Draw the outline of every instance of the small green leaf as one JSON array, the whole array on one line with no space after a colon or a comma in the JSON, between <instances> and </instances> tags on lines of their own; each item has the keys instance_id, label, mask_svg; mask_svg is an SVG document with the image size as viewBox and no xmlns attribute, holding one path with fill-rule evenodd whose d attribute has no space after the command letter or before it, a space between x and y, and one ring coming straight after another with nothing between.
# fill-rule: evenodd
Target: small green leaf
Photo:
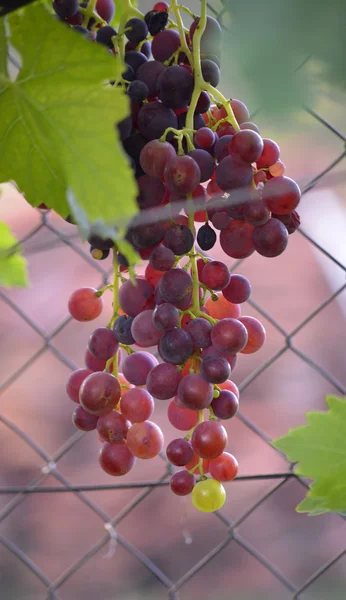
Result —
<instances>
[{"instance_id":1,"label":"small green leaf","mask_svg":"<svg viewBox=\"0 0 346 600\"><path fill-rule=\"evenodd\" d=\"M332 396L327 396L326 401L330 410L325 412L313 412L307 413L308 425L293 429L285 436L273 441L272 444L286 454L289 460L298 463L295 469L296 473L304 477L316 480L311 486L307 496L296 510L300 512L308 512L312 514L319 514L330 511L337 512L346 512L346 404L345 400Z\"/></svg>"},{"instance_id":2,"label":"small green leaf","mask_svg":"<svg viewBox=\"0 0 346 600\"><path fill-rule=\"evenodd\" d=\"M10 228L4 223L0 221L0 285L7 287L25 287L28 285L26 268L26 260L19 254L20 249L15 238L11 233Z\"/></svg>"},{"instance_id":3,"label":"small green leaf","mask_svg":"<svg viewBox=\"0 0 346 600\"><path fill-rule=\"evenodd\" d=\"M23 65L15 81L0 77L0 181L14 180L29 202L35 206L43 202L64 217L71 211L66 198L67 189L72 190L77 203L84 211L91 222L100 218L107 222L115 222L119 217L128 218L136 212L136 187L131 168L117 138L115 124L127 116L129 100L117 86L110 86L108 82L117 78L121 67L105 48L90 42L61 24L48 13L44 6L36 3L10 15L8 19L12 43L22 57Z\"/></svg>"}]
</instances>

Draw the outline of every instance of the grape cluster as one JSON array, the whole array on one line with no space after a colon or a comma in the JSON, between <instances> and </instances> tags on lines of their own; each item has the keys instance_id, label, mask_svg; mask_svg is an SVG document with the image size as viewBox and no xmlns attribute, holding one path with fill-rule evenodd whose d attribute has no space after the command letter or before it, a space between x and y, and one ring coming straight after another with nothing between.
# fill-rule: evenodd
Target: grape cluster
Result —
<instances>
[{"instance_id":1,"label":"grape cluster","mask_svg":"<svg viewBox=\"0 0 346 600\"><path fill-rule=\"evenodd\" d=\"M220 79L220 50L221 28L217 21L208 15L200 44L199 70L205 84L194 101L196 67L193 42L200 20L195 18L189 30L184 30L184 41L180 32L169 24L168 4L159 1L143 18L133 17L127 20L122 33L107 24L114 16L114 0L97 0L95 16L99 19L85 17L87 3L78 4L78 0L54 0L53 5L58 17L84 33L116 55L120 52L124 60L124 72L116 84L123 86L130 100L130 115L118 125L121 141L135 173L139 192L137 200L140 211L150 211L150 226L136 226L128 232L129 240L144 259L148 258L151 249L163 241L177 255L188 252L193 242L184 222L176 224L169 232L165 232L165 223L159 220L159 207L170 204L173 221L189 197L200 208L194 212L195 222L203 223L198 232L197 241L201 249L207 251L214 247L219 231L219 240L224 253L235 259L246 258L256 251L266 257L277 257L287 248L288 236L301 224L296 208L300 199L300 191L296 182L285 176L285 166L280 159L280 148L273 140L261 137L257 124L250 121L249 111L243 102L235 99L211 104ZM95 247L91 240L90 251L94 259L101 260L109 255L109 247L102 243Z\"/></svg>"},{"instance_id":2,"label":"grape cluster","mask_svg":"<svg viewBox=\"0 0 346 600\"><path fill-rule=\"evenodd\" d=\"M202 511L218 510L225 501L225 492L221 482L230 481L237 475L238 464L234 456L226 451L227 433L220 420L228 420L236 415L239 404L239 390L230 377L236 365L238 353L248 354L260 350L265 340L265 330L256 318L241 315L240 305L250 297L251 285L243 275L230 274L225 264L193 255L183 268L175 265L173 253L164 245L152 252L144 277L137 276L134 281L124 279L118 290L116 281L112 286L116 303L114 315L107 327L99 327L90 336L85 356L85 367L72 372L67 383L67 395L78 404L73 414L73 424L82 431L97 430L102 444L99 459L101 467L110 475L119 476L129 472L137 458L148 459L157 456L163 449L163 433L151 419L156 401L168 401L168 419L177 430L187 432L184 438L176 438L168 444L166 452L168 460L177 467L184 467L171 477L171 490L181 496L191 493L194 505ZM71 295L68 306L71 316L78 321L91 321L102 313L104 290L98 291L92 288L80 288ZM191 261L196 261L197 282L192 279ZM147 349L155 346L160 362ZM193 295L197 292L200 296L194 305ZM196 483L195 475L200 475L200 481ZM125 359L121 357L120 349L125 353Z\"/></svg>"},{"instance_id":3,"label":"grape cluster","mask_svg":"<svg viewBox=\"0 0 346 600\"><path fill-rule=\"evenodd\" d=\"M234 259L246 258L256 251L266 257L276 257L285 250L289 236L301 223L296 208L300 199L300 189L294 181L286 176L278 145L273 140L262 137L256 124L250 121L248 109L240 100L226 100L217 88L220 78L220 25L211 17L199 18L173 0L170 9L165 2L158 2L144 17L126 0L125 16L118 32L109 24L114 12L113 0L98 0L91 16L87 3L78 4L77 0L54 0L53 5L57 15L73 28L85 29L87 35L124 62L123 76L111 84L120 86L129 97L130 116L117 125L123 148L132 166L138 186L138 214L128 226L126 239L147 263L144 276L139 276L111 239L103 239L97 230L89 232L90 252L95 259L103 260L113 251L114 282L102 290L82 288L73 293L69 302L70 315L79 321L93 320L101 314L103 292L113 290L113 316L107 326L96 329L90 337L85 356L85 367L72 373L67 383L67 393L77 405L73 415L74 426L84 431L97 430L102 444L99 460L102 468L111 475L119 476L129 472L137 458L148 459L157 456L163 449L163 433L151 419L156 401L167 401L168 421L184 435L169 442L166 450L167 460L180 469L172 475L170 486L173 493L182 496L191 494L193 503L200 511L210 512L221 508L226 498L222 483L234 479L238 469L237 459L227 451L227 432L221 422L235 417L239 404L239 390L231 379L239 354L253 354L263 346L266 334L263 326L255 317L241 315L241 305L250 298L251 284L243 275L231 274L225 262L210 259L200 253L212 249L218 238L223 252ZM180 10L188 11L194 20L187 31L182 25ZM169 10L173 12L178 24L170 19Z\"/></svg>"}]
</instances>

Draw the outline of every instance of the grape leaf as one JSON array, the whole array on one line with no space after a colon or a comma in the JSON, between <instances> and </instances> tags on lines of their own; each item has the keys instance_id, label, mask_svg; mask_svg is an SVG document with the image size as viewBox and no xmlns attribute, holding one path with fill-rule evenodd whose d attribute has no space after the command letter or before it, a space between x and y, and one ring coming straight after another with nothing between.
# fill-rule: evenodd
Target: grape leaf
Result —
<instances>
[{"instance_id":1,"label":"grape leaf","mask_svg":"<svg viewBox=\"0 0 346 600\"><path fill-rule=\"evenodd\" d=\"M0 285L7 287L25 287L28 285L26 268L26 261L20 254L20 248L17 243L15 238L10 231L10 228L4 223L0 221ZM11 253L7 252L11 249Z\"/></svg>"},{"instance_id":2,"label":"grape leaf","mask_svg":"<svg viewBox=\"0 0 346 600\"><path fill-rule=\"evenodd\" d=\"M285 436L273 441L272 444L286 454L289 460L298 463L295 469L296 474L315 480L312 484L306 497L297 508L297 512L308 512L312 514L320 514L326 512L346 512L346 400L332 396L327 396L326 401L330 411L323 412L307 412L308 425L293 429Z\"/></svg>"},{"instance_id":3,"label":"grape leaf","mask_svg":"<svg viewBox=\"0 0 346 600\"><path fill-rule=\"evenodd\" d=\"M260 10L255 0L243 0L239 3L232 0L223 0L225 10L222 19L229 30L224 36L224 46L227 62L223 67L231 82L231 94L237 90L237 97L245 79L248 98L252 95L252 103L254 107L282 115L286 109L293 109L313 100L326 90L326 83L346 88L346 39L344 27L346 19L346 2L342 0L332 0L327 3L323 0L263 0Z\"/></svg>"},{"instance_id":4,"label":"grape leaf","mask_svg":"<svg viewBox=\"0 0 346 600\"><path fill-rule=\"evenodd\" d=\"M136 186L129 163L117 138L115 124L127 116L129 101L117 86L110 86L107 82L115 79L119 74L120 66L104 47L91 43L53 18L42 5L34 4L23 10L11 14L8 19L11 36L10 41L22 57L22 68L14 82L7 76L0 78L0 181L14 180L29 202L35 206L43 202L65 217L71 211L66 198L67 188L72 190L77 201L91 222L101 218L107 222L114 222L120 217L128 217L136 212L135 196Z\"/></svg>"},{"instance_id":5,"label":"grape leaf","mask_svg":"<svg viewBox=\"0 0 346 600\"><path fill-rule=\"evenodd\" d=\"M4 77L5 75L6 77L6 50L5 29L5 24L4 19L0 19L0 76Z\"/></svg>"}]
</instances>

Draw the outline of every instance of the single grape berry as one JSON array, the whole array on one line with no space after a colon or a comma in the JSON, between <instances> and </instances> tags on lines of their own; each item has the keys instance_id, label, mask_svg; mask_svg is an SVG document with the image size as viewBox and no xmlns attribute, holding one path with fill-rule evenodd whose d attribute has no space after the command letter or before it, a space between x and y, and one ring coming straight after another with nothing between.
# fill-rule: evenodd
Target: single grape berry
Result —
<instances>
[{"instance_id":1,"label":"single grape berry","mask_svg":"<svg viewBox=\"0 0 346 600\"><path fill-rule=\"evenodd\" d=\"M221 291L226 300L232 303L239 304L247 301L251 294L251 285L249 280L245 277L239 274L232 274L229 284Z\"/></svg>"},{"instance_id":2,"label":"single grape berry","mask_svg":"<svg viewBox=\"0 0 346 600\"><path fill-rule=\"evenodd\" d=\"M167 25L169 16L168 12L165 10L155 9L155 6L153 10L145 14L144 18L150 34L154 36L160 32L164 30Z\"/></svg>"},{"instance_id":3,"label":"single grape berry","mask_svg":"<svg viewBox=\"0 0 346 600\"><path fill-rule=\"evenodd\" d=\"M168 459L173 465L178 466L184 466L188 464L192 460L194 453L193 449L190 443L183 439L178 438L171 441L168 445L166 450L166 454Z\"/></svg>"},{"instance_id":4,"label":"single grape berry","mask_svg":"<svg viewBox=\"0 0 346 600\"><path fill-rule=\"evenodd\" d=\"M215 231L214 231L207 222L199 230L197 236L197 242L202 250L207 251L213 248L216 242L217 238Z\"/></svg>"},{"instance_id":5,"label":"single grape berry","mask_svg":"<svg viewBox=\"0 0 346 600\"><path fill-rule=\"evenodd\" d=\"M163 448L164 438L161 429L154 423L150 421L143 421L145 422L133 424L128 431L126 439L129 450L137 457L143 459L149 459L153 458L159 454Z\"/></svg>"},{"instance_id":6,"label":"single grape berry","mask_svg":"<svg viewBox=\"0 0 346 600\"><path fill-rule=\"evenodd\" d=\"M83 382L80 388L79 395L80 403L87 412L93 415L103 415L113 410L117 404L120 398L120 394L121 390L119 382L112 374L105 372L96 372L88 376Z\"/></svg>"},{"instance_id":7,"label":"single grape berry","mask_svg":"<svg viewBox=\"0 0 346 600\"><path fill-rule=\"evenodd\" d=\"M76 428L82 431L91 431L96 429L99 417L95 415L91 415L91 414L85 411L81 405L77 406L72 415L72 421Z\"/></svg>"},{"instance_id":8,"label":"single grape berry","mask_svg":"<svg viewBox=\"0 0 346 600\"><path fill-rule=\"evenodd\" d=\"M125 30L127 30L125 34L128 40L133 43L138 44L146 38L148 34L148 28L146 22L141 19L135 17L127 21L125 25Z\"/></svg>"},{"instance_id":9,"label":"single grape berry","mask_svg":"<svg viewBox=\"0 0 346 600\"><path fill-rule=\"evenodd\" d=\"M137 80L136 81L132 81L128 87L126 92L129 97L133 100L137 102L143 102L148 97L149 91L148 87L147 86L144 82Z\"/></svg>"},{"instance_id":10,"label":"single grape berry","mask_svg":"<svg viewBox=\"0 0 346 600\"><path fill-rule=\"evenodd\" d=\"M189 473L185 470L181 470L173 474L173 475L170 481L170 488L173 493L180 496L184 496L191 493L195 485L195 479L193 475Z\"/></svg>"},{"instance_id":11,"label":"single grape berry","mask_svg":"<svg viewBox=\"0 0 346 600\"><path fill-rule=\"evenodd\" d=\"M120 476L124 475L130 471L134 465L136 461L135 457L126 444L117 444L106 442L102 446L99 456L99 462L102 469L111 476Z\"/></svg>"},{"instance_id":12,"label":"single grape berry","mask_svg":"<svg viewBox=\"0 0 346 600\"><path fill-rule=\"evenodd\" d=\"M81 386L83 382L92 372L92 370L83 368L75 370L71 373L67 381L66 386L66 391L68 395L72 401L78 404L79 402L79 391Z\"/></svg>"},{"instance_id":13,"label":"single grape berry","mask_svg":"<svg viewBox=\"0 0 346 600\"><path fill-rule=\"evenodd\" d=\"M188 226L177 224L172 224L166 231L164 235L163 242L167 248L169 248L176 256L180 256L189 252L192 248L194 243L194 239L193 235L191 231Z\"/></svg>"},{"instance_id":14,"label":"single grape berry","mask_svg":"<svg viewBox=\"0 0 346 600\"><path fill-rule=\"evenodd\" d=\"M132 323L135 318L126 315L122 315L117 318L114 324L113 329L113 334L115 338L118 342L126 345L130 345L135 344L135 340L132 335L131 331Z\"/></svg>"},{"instance_id":15,"label":"single grape berry","mask_svg":"<svg viewBox=\"0 0 346 600\"><path fill-rule=\"evenodd\" d=\"M112 411L99 417L97 424L97 429L99 434L103 440L114 443L122 441L126 436L128 428L125 416L116 410L112 410Z\"/></svg>"},{"instance_id":16,"label":"single grape berry","mask_svg":"<svg viewBox=\"0 0 346 600\"><path fill-rule=\"evenodd\" d=\"M216 417L220 419L225 420L229 419L235 416L238 410L239 406L239 402L236 394L231 391L227 389L222 389L218 397L213 399L211 406L213 410Z\"/></svg>"},{"instance_id":17,"label":"single grape berry","mask_svg":"<svg viewBox=\"0 0 346 600\"><path fill-rule=\"evenodd\" d=\"M191 444L194 450L201 458L212 459L222 454L226 446L228 439L227 433L224 427L216 421L206 421L199 424L194 430L191 437Z\"/></svg>"},{"instance_id":18,"label":"single grape berry","mask_svg":"<svg viewBox=\"0 0 346 600\"><path fill-rule=\"evenodd\" d=\"M226 498L226 493L224 488L220 482L210 478L197 482L192 491L192 502L195 507L202 512L214 512L220 509L224 505Z\"/></svg>"},{"instance_id":19,"label":"single grape berry","mask_svg":"<svg viewBox=\"0 0 346 600\"><path fill-rule=\"evenodd\" d=\"M53 0L53 8L56 14L62 19L66 19L74 16L77 12L79 7L78 4L78 0Z\"/></svg>"},{"instance_id":20,"label":"single grape berry","mask_svg":"<svg viewBox=\"0 0 346 600\"><path fill-rule=\"evenodd\" d=\"M90 321L96 319L101 314L103 307L103 302L102 297L98 297L96 289L89 287L85 287L79 289L71 294L68 304L68 308L71 315L76 321Z\"/></svg>"},{"instance_id":21,"label":"single grape berry","mask_svg":"<svg viewBox=\"0 0 346 600\"><path fill-rule=\"evenodd\" d=\"M117 351L119 347L119 343L115 338L112 330L105 327L101 327L96 329L89 338L88 344L88 348L93 357L99 360L107 360L111 358Z\"/></svg>"},{"instance_id":22,"label":"single grape berry","mask_svg":"<svg viewBox=\"0 0 346 600\"><path fill-rule=\"evenodd\" d=\"M96 38L96 42L106 46L107 47L111 49L113 49L113 45L112 38L117 35L117 31L112 27L108 25L102 27L97 30Z\"/></svg>"}]
</instances>

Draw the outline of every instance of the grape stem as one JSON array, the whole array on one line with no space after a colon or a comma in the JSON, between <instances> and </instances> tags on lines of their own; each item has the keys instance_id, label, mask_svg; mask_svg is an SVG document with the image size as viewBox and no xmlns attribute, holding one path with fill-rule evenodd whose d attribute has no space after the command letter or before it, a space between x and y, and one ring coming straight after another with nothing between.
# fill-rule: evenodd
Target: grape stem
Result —
<instances>
[{"instance_id":1,"label":"grape stem","mask_svg":"<svg viewBox=\"0 0 346 600\"><path fill-rule=\"evenodd\" d=\"M187 44L186 40L185 31L182 19L180 13L179 6L176 0L172 0L171 4L170 9L173 12L176 19L181 41L181 46L182 50L188 58L190 65L192 65L193 59L192 54Z\"/></svg>"},{"instance_id":2,"label":"grape stem","mask_svg":"<svg viewBox=\"0 0 346 600\"><path fill-rule=\"evenodd\" d=\"M96 6L97 0L90 0L85 8L81 7L79 7L79 11L83 16L83 24L82 22L83 27L87 27L90 18L94 18L98 23L102 25L106 25L107 24L98 14L96 10Z\"/></svg>"},{"instance_id":3,"label":"grape stem","mask_svg":"<svg viewBox=\"0 0 346 600\"><path fill-rule=\"evenodd\" d=\"M123 11L119 25L119 31L122 32L121 34L118 34L118 44L120 56L122 63L124 63L125 49L125 37L123 33L125 30L125 26L128 20L132 17L137 17L143 19L142 13L136 8L132 4L131 0L123 0Z\"/></svg>"}]
</instances>

